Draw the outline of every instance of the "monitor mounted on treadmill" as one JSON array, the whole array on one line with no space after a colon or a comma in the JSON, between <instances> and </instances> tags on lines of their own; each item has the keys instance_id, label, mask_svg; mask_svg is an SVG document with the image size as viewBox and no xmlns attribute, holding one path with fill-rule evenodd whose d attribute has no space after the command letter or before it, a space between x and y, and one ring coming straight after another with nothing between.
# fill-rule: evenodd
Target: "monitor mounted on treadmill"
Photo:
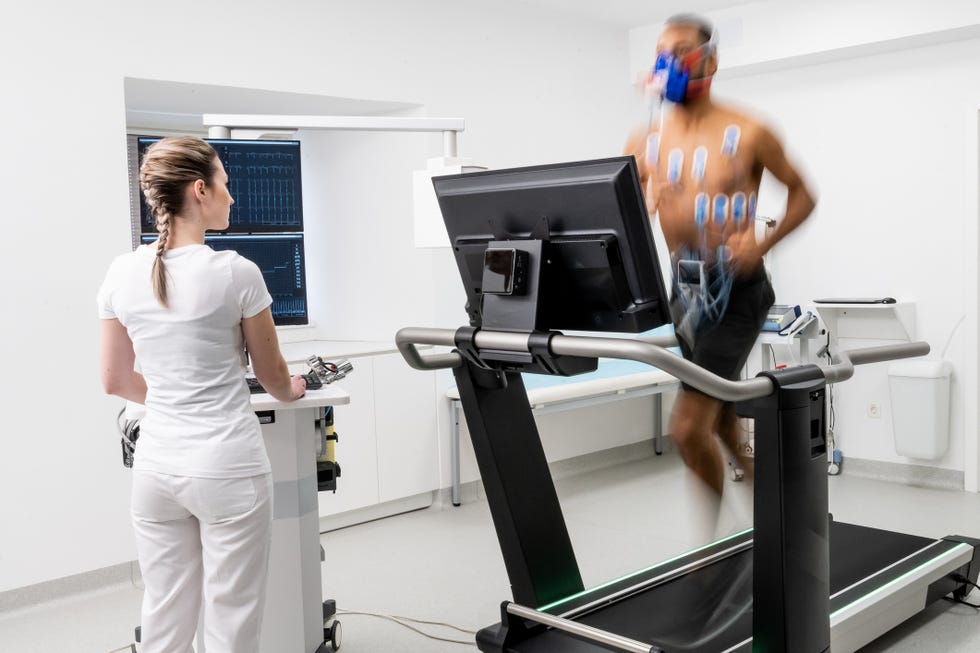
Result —
<instances>
[{"instance_id":1,"label":"monitor mounted on treadmill","mask_svg":"<svg viewBox=\"0 0 980 653\"><path fill-rule=\"evenodd\" d=\"M456 330L453 344L466 363L453 369L515 599L536 607L582 591L584 587L533 419L521 373L530 372L569 376L596 370L597 356L557 355L550 346L559 329L610 332L643 332L670 322L667 299L634 158L619 158L499 170L433 178L433 183L466 293L470 325ZM527 349L513 349L506 344L521 339Z\"/></svg>"},{"instance_id":2,"label":"monitor mounted on treadmill","mask_svg":"<svg viewBox=\"0 0 980 653\"><path fill-rule=\"evenodd\" d=\"M557 329L640 333L670 322L667 295L633 156L606 159L489 171L433 178L433 183L466 292L470 325L484 329L535 332L545 332Z\"/></svg>"}]
</instances>

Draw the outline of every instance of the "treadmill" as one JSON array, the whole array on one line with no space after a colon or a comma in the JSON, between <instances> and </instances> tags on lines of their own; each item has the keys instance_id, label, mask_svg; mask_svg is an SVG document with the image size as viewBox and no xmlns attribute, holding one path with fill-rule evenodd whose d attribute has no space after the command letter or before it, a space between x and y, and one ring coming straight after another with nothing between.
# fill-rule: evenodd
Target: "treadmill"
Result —
<instances>
[{"instance_id":1,"label":"treadmill","mask_svg":"<svg viewBox=\"0 0 980 653\"><path fill-rule=\"evenodd\" d=\"M466 292L470 324L459 329L403 328L395 341L409 365L420 370L453 369L514 598L501 604L501 621L477 632L476 644L485 653L520 653L624 651L642 653L758 651L800 653L854 651L944 596L964 600L978 578L980 541L962 535L931 539L833 521L828 512L825 384L846 381L858 365L923 355L930 351L926 342L841 351L829 367L807 365L759 374L755 379L730 382L671 353L672 337L631 338L565 334L555 329L592 332L641 333L670 322L666 294L632 156L609 159L439 177L433 181ZM739 414L755 418L756 468L753 528L592 589L584 587L522 381L521 372L572 375L594 370L600 357L644 361L721 400L736 403ZM451 352L419 354L418 345L451 347Z\"/></svg>"}]
</instances>

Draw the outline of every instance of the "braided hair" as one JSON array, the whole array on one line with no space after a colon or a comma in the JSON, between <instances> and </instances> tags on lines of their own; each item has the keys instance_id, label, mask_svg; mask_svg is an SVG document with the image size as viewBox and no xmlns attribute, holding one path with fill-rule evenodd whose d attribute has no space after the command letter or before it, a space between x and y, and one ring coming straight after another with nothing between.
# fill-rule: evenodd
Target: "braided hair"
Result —
<instances>
[{"instance_id":1,"label":"braided hair","mask_svg":"<svg viewBox=\"0 0 980 653\"><path fill-rule=\"evenodd\" d=\"M156 257L151 272L151 278L155 296L162 306L168 307L166 272L163 258L175 217L182 212L187 184L202 180L208 186L216 169L217 155L213 148L201 139L192 137L167 137L153 144L146 150L140 168L140 186L155 221L159 237L157 243Z\"/></svg>"}]
</instances>

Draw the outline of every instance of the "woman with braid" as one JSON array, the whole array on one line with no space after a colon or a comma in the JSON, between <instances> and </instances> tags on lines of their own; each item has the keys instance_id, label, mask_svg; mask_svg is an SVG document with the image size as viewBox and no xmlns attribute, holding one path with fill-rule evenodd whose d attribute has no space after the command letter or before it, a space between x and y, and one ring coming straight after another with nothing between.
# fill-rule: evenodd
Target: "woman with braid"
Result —
<instances>
[{"instance_id":1,"label":"woman with braid","mask_svg":"<svg viewBox=\"0 0 980 653\"><path fill-rule=\"evenodd\" d=\"M244 344L251 354L254 372L269 393L283 402L301 398L306 389L302 377L291 377L281 355L270 309L271 299L257 265L230 251L215 252L205 245L205 231L227 229L232 198L227 188L228 177L220 160L208 144L197 138L165 138L148 148L140 169L140 185L157 223L159 240L113 260L97 298L101 323L101 377L106 392L146 406L134 467L131 508L139 561L145 586L141 618L143 653L190 653L204 599L204 641L208 653L256 653L264 605L273 503L271 469L245 380Z\"/></svg>"}]
</instances>

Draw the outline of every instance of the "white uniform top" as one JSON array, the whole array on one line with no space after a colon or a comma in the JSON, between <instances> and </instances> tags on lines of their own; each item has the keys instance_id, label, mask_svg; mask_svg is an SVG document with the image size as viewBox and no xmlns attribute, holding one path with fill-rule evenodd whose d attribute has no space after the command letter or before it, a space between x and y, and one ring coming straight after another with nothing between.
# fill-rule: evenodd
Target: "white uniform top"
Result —
<instances>
[{"instance_id":1,"label":"white uniform top","mask_svg":"<svg viewBox=\"0 0 980 653\"><path fill-rule=\"evenodd\" d=\"M167 250L164 255L168 285L169 309L160 305L152 290L151 271L157 250L146 244L113 260L98 294L99 316L104 319L117 318L127 330L134 346L136 361L147 383L146 414L142 420L133 469L183 476L210 478L238 478L270 472L271 468L245 380L244 340L241 325L242 319L256 315L273 302L257 265L232 251L215 252L205 245L195 244Z\"/></svg>"}]
</instances>

